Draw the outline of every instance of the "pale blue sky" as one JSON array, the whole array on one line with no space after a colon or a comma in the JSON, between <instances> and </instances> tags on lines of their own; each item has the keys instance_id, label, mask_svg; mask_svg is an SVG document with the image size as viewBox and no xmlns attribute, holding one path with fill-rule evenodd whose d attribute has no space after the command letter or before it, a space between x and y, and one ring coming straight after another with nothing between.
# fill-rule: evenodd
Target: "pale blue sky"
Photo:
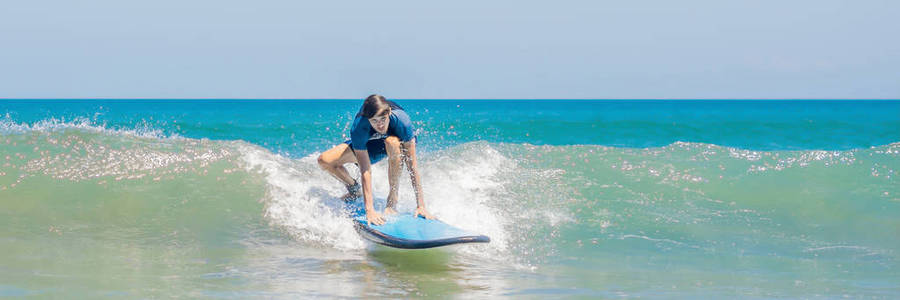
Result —
<instances>
[{"instance_id":1,"label":"pale blue sky","mask_svg":"<svg viewBox=\"0 0 900 300\"><path fill-rule=\"evenodd\" d=\"M725 1L421 1L121 1L6 1L0 7L0 98L361 98L377 92L391 98L900 98L900 1Z\"/></svg>"}]
</instances>

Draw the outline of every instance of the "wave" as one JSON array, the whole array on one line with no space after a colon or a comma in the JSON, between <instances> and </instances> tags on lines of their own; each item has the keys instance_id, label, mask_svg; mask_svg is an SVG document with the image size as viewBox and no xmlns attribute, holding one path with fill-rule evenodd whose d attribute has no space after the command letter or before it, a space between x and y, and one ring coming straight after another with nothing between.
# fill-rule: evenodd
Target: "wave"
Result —
<instances>
[{"instance_id":1,"label":"wave","mask_svg":"<svg viewBox=\"0 0 900 300\"><path fill-rule=\"evenodd\" d=\"M894 216L900 211L900 187L895 176L900 164L900 143L846 151L756 151L699 143L679 142L660 148L621 148L592 145L550 146L480 142L466 143L419 154L426 202L431 212L448 223L491 236L491 244L461 247L458 251L474 257L507 261L526 266L565 256L582 257L611 252L672 251L737 255L771 252L800 257L828 255L854 255L889 263L895 262L895 228L900 228ZM196 139L164 134L151 128L112 129L86 121L49 120L30 125L0 120L0 205L21 232L91 232L100 238L105 235L139 237L149 242L227 242L269 230L307 246L353 251L367 248L341 210L342 185L316 166L317 152L296 159L244 141ZM388 190L385 163L373 168L375 197L382 205ZM407 174L402 174L399 210L414 210L415 202ZM866 251L833 251L858 248Z\"/></svg>"},{"instance_id":2,"label":"wave","mask_svg":"<svg viewBox=\"0 0 900 300\"><path fill-rule=\"evenodd\" d=\"M564 210L572 214L574 222L562 226L557 248L572 249L570 253L609 255L647 251L647 256L660 251L709 256L741 257L750 255L810 258L830 255L871 262L879 266L895 264L897 243L892 237L900 224L894 216L900 212L900 185L897 181L897 172L900 168L900 143L846 151L801 150L795 151L754 151L701 143L678 142L664 147L646 148L618 148L592 145L548 146L503 144L495 146L504 155L517 158L520 167L559 173L562 180L559 201L565 201ZM864 253L877 255L860 255L846 251L809 251L809 249L865 249Z\"/></svg>"},{"instance_id":3,"label":"wave","mask_svg":"<svg viewBox=\"0 0 900 300\"><path fill-rule=\"evenodd\" d=\"M107 129L84 120L65 122L53 120L33 125L3 123L0 138L0 158L5 158L0 176L0 195L5 199L20 199L44 207L69 207L59 210L61 218L89 213L77 210L79 206L101 202L103 207L92 213L113 216L108 224L163 235L180 230L206 235L223 232L198 224L213 223L225 228L228 236L245 236L258 229L252 223L263 223L306 245L349 251L363 249L368 246L356 233L337 199L344 191L341 185L318 167L315 153L299 158L291 158L247 142L198 139L162 135L157 131ZM475 143L423 155L421 164L427 204L431 212L448 223L491 236L492 244L461 247L460 252L486 257L506 256L511 250L520 219L507 216L511 211L502 196L516 167L515 162L500 154L485 143ZM386 165L380 164L373 168L375 196L382 206L388 190ZM415 204L408 177L405 173L401 178L399 210L414 210ZM61 220L53 223L54 231L93 226L90 221ZM178 219L192 219L193 227L149 223L153 220L164 220L172 224L184 223ZM48 188L55 193L34 197L32 191ZM222 224L222 219L240 219L239 224ZM147 210L121 209L125 206L141 206L151 208ZM186 212L178 210L199 202L204 202ZM37 216L43 211L18 211ZM59 196L67 193L80 193L77 197ZM134 219L146 220L144 224L133 224Z\"/></svg>"}]
</instances>

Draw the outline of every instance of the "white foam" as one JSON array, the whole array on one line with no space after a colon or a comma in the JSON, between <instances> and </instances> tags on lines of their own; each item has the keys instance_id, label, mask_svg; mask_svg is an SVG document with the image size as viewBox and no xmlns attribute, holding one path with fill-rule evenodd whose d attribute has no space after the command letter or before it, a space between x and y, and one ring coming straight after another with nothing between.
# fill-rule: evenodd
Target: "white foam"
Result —
<instances>
[{"instance_id":1,"label":"white foam","mask_svg":"<svg viewBox=\"0 0 900 300\"><path fill-rule=\"evenodd\" d=\"M491 243L460 248L460 252L482 255L502 255L507 252L510 234L506 231L514 221L504 217L504 213L496 208L497 196L504 192L504 180L498 176L503 172L516 167L514 163L486 144L462 146L462 152L439 153L436 157L420 162L421 173L426 204L431 213L445 222L473 232L484 234L491 237ZM413 209L415 204L411 186L407 184L401 184L401 199L411 199L402 208Z\"/></svg>"},{"instance_id":2,"label":"white foam","mask_svg":"<svg viewBox=\"0 0 900 300\"><path fill-rule=\"evenodd\" d=\"M497 195L504 192L503 181L497 177L500 171L515 167L515 163L485 144L481 143L474 145L465 145L448 150L419 156L419 169L427 208L434 215L445 222L470 231L491 236L491 243L458 247L456 251L485 258L494 258L508 254L509 234L507 230L514 221L503 217L503 213L492 205ZM265 202L266 210L265 214L273 224L286 230L289 234L302 241L328 246L343 250L363 249L367 245L354 230L351 221L339 210L341 203L337 198L346 192L340 183L318 167L316 160L318 152L300 159L290 159L249 144L240 147L247 170L263 173L268 184ZM408 173L404 171L400 177L398 211L413 211L416 206L415 198ZM373 165L373 193L376 198L385 199L388 193L387 162ZM358 176L358 170L352 165L346 165L351 174ZM384 205L375 205L380 211Z\"/></svg>"},{"instance_id":3,"label":"white foam","mask_svg":"<svg viewBox=\"0 0 900 300\"><path fill-rule=\"evenodd\" d=\"M266 198L261 200L265 203L265 215L273 225L281 227L297 239L313 244L330 246L341 250L360 249L366 246L353 229L351 221L340 213L340 205L338 197L341 192L340 184L323 171L320 170L313 159L292 160L249 144L239 146L245 166L249 171L264 174L267 185Z\"/></svg>"},{"instance_id":4,"label":"white foam","mask_svg":"<svg viewBox=\"0 0 900 300\"><path fill-rule=\"evenodd\" d=\"M79 117L69 121L54 118L46 119L30 124L13 122L8 116L4 119L0 120L0 134L35 132L42 132L46 133L56 131L70 129L76 129L89 132L112 134L149 138L181 138L177 135L165 135L162 130L152 128L148 125L133 129L120 129L108 128L103 124L97 124L87 118Z\"/></svg>"},{"instance_id":5,"label":"white foam","mask_svg":"<svg viewBox=\"0 0 900 300\"><path fill-rule=\"evenodd\" d=\"M165 137L161 131L146 127L130 130L109 129L103 126L93 124L89 119L81 118L70 121L47 119L32 124L11 122L8 118L0 121L0 133L13 136L13 144L20 143L34 145L31 152L15 153L19 158L27 161L20 165L19 169L29 175L41 174L55 178L78 181L103 177L112 177L116 180L127 179L138 179L148 176L158 178L164 175L198 170L212 163L232 156L225 142L191 139L175 136ZM10 143L10 137L6 137L6 143Z\"/></svg>"}]
</instances>

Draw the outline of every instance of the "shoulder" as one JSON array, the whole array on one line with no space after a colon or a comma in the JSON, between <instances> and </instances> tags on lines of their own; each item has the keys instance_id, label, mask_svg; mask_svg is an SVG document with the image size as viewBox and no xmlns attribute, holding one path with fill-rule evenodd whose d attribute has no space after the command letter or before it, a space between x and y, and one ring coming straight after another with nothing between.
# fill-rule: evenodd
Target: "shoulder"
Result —
<instances>
[{"instance_id":1,"label":"shoulder","mask_svg":"<svg viewBox=\"0 0 900 300\"><path fill-rule=\"evenodd\" d=\"M415 133L415 129L411 120L408 114L404 110L400 109L392 109L390 118L392 123L393 133L399 137L401 141L409 141L414 138Z\"/></svg>"},{"instance_id":2,"label":"shoulder","mask_svg":"<svg viewBox=\"0 0 900 300\"><path fill-rule=\"evenodd\" d=\"M365 150L365 144L368 140L369 136L370 126L369 122L360 116L357 116L354 120L351 127L350 131L350 135L351 145L354 149L361 150Z\"/></svg>"},{"instance_id":3,"label":"shoulder","mask_svg":"<svg viewBox=\"0 0 900 300\"><path fill-rule=\"evenodd\" d=\"M404 110L400 109L401 110L392 109L391 112L390 118L394 121L398 122L404 126L411 126L412 124L410 117Z\"/></svg>"},{"instance_id":4,"label":"shoulder","mask_svg":"<svg viewBox=\"0 0 900 300\"><path fill-rule=\"evenodd\" d=\"M392 121L399 122L408 127L412 125L411 119L407 112L399 105L392 101L387 101L391 108L391 113L390 117Z\"/></svg>"},{"instance_id":5,"label":"shoulder","mask_svg":"<svg viewBox=\"0 0 900 300\"><path fill-rule=\"evenodd\" d=\"M368 135L370 130L371 130L371 126L369 122L364 118L358 115L354 120L351 126L350 133L351 131L351 137L356 138L362 138L362 136L366 136L366 140Z\"/></svg>"},{"instance_id":6,"label":"shoulder","mask_svg":"<svg viewBox=\"0 0 900 300\"><path fill-rule=\"evenodd\" d=\"M354 119L351 126L351 131L364 130L368 130L370 126L369 121L364 118L360 115L356 115Z\"/></svg>"}]
</instances>

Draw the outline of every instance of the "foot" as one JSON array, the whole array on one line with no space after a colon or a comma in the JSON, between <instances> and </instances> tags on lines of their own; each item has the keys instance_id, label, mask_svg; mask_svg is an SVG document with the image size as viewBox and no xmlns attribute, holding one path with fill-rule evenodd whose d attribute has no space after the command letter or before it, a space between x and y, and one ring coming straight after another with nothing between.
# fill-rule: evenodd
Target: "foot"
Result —
<instances>
[{"instance_id":1,"label":"foot","mask_svg":"<svg viewBox=\"0 0 900 300\"><path fill-rule=\"evenodd\" d=\"M347 193L340 197L340 199L345 202L351 202L361 197L359 195L348 193Z\"/></svg>"},{"instance_id":2,"label":"foot","mask_svg":"<svg viewBox=\"0 0 900 300\"><path fill-rule=\"evenodd\" d=\"M346 186L348 193L347 193L341 197L342 200L346 202L350 202L355 200L361 197L362 195L361 190L361 186L357 183L352 184L354 185L350 185Z\"/></svg>"}]
</instances>

